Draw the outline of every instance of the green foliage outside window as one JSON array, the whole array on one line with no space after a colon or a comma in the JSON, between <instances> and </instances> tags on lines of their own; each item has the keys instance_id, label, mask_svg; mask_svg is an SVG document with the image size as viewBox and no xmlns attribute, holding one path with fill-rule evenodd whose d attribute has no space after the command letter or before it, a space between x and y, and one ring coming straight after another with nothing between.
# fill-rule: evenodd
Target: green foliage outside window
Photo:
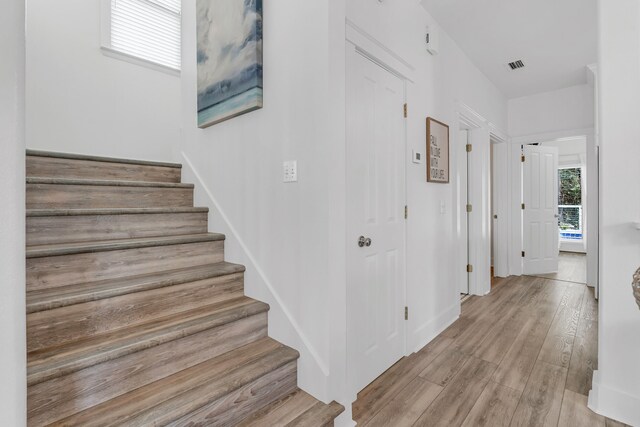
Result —
<instances>
[{"instance_id":1,"label":"green foliage outside window","mask_svg":"<svg viewBox=\"0 0 640 427\"><path fill-rule=\"evenodd\" d=\"M571 168L569 169L559 169L559 205L582 205L581 197L582 195L581 180L581 168Z\"/></svg>"}]
</instances>

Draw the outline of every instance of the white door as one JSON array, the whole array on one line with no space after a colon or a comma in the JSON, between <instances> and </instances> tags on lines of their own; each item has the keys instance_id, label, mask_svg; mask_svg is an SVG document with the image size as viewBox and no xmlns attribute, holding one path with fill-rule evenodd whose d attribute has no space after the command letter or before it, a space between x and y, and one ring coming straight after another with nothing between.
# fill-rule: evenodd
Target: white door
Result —
<instances>
[{"instance_id":1,"label":"white door","mask_svg":"<svg viewBox=\"0 0 640 427\"><path fill-rule=\"evenodd\" d=\"M523 220L524 260L524 274L540 274L558 272L559 244L558 219L558 150L554 147L544 147L529 145L524 145L524 152L523 180L524 210Z\"/></svg>"},{"instance_id":2,"label":"white door","mask_svg":"<svg viewBox=\"0 0 640 427\"><path fill-rule=\"evenodd\" d=\"M347 198L347 289L349 372L351 383L357 391L367 385L404 355L405 330L404 319L405 271L405 122L403 113L404 97L404 81L352 49L348 49L347 58L346 118L347 138L346 162Z\"/></svg>"}]
</instances>

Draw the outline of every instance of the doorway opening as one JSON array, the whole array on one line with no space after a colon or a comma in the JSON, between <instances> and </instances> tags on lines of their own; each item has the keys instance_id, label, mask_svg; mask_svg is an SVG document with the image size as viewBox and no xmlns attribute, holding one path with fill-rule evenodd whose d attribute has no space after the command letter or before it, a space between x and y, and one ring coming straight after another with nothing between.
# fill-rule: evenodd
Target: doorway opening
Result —
<instances>
[{"instance_id":1,"label":"doorway opening","mask_svg":"<svg viewBox=\"0 0 640 427\"><path fill-rule=\"evenodd\" d=\"M595 251L595 245L588 245L589 235L588 231L589 213L589 202L597 203L594 195L589 194L588 180L598 178L589 176L595 172L588 167L588 157L589 149L586 137L573 137L560 140L542 142L527 146L522 149L533 153L543 151L554 150L556 158L554 170L542 172L555 175L553 186L545 190L544 176L526 173L528 167L525 162L523 178L523 192L524 200L535 198L536 191L553 191L547 197L554 202L552 227L556 238L552 246L547 247L551 256L555 257L553 263L533 268L533 258L542 254L543 246L536 247L536 236L527 228L532 226L529 219L527 208L535 210L536 206L527 206L525 201L523 218L524 224L523 242L525 247L524 274L565 281L585 284L589 283L587 261L589 246ZM539 234L550 234L550 230L540 228ZM531 160L535 163L535 154ZM527 254L528 249L531 253ZM531 181L542 180L538 182Z\"/></svg>"}]
</instances>

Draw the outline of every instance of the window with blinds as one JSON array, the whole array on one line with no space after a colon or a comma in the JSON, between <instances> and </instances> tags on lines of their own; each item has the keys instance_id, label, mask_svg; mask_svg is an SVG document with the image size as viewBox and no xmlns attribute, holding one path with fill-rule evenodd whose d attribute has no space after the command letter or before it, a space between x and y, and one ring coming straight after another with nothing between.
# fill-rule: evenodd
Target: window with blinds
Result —
<instances>
[{"instance_id":1,"label":"window with blinds","mask_svg":"<svg viewBox=\"0 0 640 427\"><path fill-rule=\"evenodd\" d=\"M181 0L110 0L110 47L114 50L180 71L181 59L180 49L181 19Z\"/></svg>"}]
</instances>

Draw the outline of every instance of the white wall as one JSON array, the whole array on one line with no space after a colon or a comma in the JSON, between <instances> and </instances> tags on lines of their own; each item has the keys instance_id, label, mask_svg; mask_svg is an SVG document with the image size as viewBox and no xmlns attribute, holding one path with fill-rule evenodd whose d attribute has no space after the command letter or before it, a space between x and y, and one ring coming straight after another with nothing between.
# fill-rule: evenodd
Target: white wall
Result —
<instances>
[{"instance_id":1,"label":"white wall","mask_svg":"<svg viewBox=\"0 0 640 427\"><path fill-rule=\"evenodd\" d=\"M589 397L589 407L602 414L634 426L640 426L640 311L632 295L631 286L633 272L640 266L640 232L632 227L632 223L640 220L640 169L638 165L640 150L638 139L640 132L640 76L640 0L621 0L615 2L600 0L599 5L599 127L601 138L601 226L600 230L601 252L601 274L598 349L599 347L598 370L594 376L593 387Z\"/></svg>"},{"instance_id":2,"label":"white wall","mask_svg":"<svg viewBox=\"0 0 640 427\"><path fill-rule=\"evenodd\" d=\"M558 90L509 100L508 104L509 134L512 138L522 136L578 129L593 128L594 124L594 93L592 85L584 85L574 86Z\"/></svg>"},{"instance_id":3,"label":"white wall","mask_svg":"<svg viewBox=\"0 0 640 427\"><path fill-rule=\"evenodd\" d=\"M432 17L415 1L374 3L366 0L350 0L347 4L347 18L383 48L397 57L400 64L404 61L408 76L413 82L408 84L407 95L409 114L407 121L407 200L409 209L407 249L407 299L410 312L407 349L411 353L426 344L459 314L459 292L456 285L456 232L454 228L457 205L456 194L457 156L467 154L458 150L458 104L465 104L499 128L507 130L507 101L498 90L470 61L447 34L442 31ZM450 125L451 184L426 183L426 165L411 163L411 149L426 154L426 133L425 120L428 115ZM427 25L439 31L440 39L440 53L435 57L427 53L424 41ZM485 172L489 174L489 130L478 130L484 134ZM482 150L475 144L476 155L481 155ZM491 246L486 235L487 250ZM487 253L487 278L489 258Z\"/></svg>"},{"instance_id":4,"label":"white wall","mask_svg":"<svg viewBox=\"0 0 640 427\"><path fill-rule=\"evenodd\" d=\"M26 425L26 376L25 241L24 232L25 228L24 133L24 19L25 9L24 0L13 0L4 3L0 17L0 53L2 57L0 64L0 158L4 161L0 173L0 198L4 206L0 210L0 341L4 346L0 356L0 411L4 425L17 427Z\"/></svg>"},{"instance_id":5,"label":"white wall","mask_svg":"<svg viewBox=\"0 0 640 427\"><path fill-rule=\"evenodd\" d=\"M427 184L425 166L410 163L410 149L426 152L425 118L430 115L454 126L456 122L456 101L463 101L505 130L507 117L506 100L445 34L441 35L440 56L430 57L423 45L425 26L434 22L417 2L372 2L363 0L344 2L304 2L287 0L264 3L264 78L265 108L203 130L196 129L195 7L188 2L183 5L183 149L186 176L197 182L197 199L212 207L211 229L227 233L227 259L247 265L246 293L271 304L270 335L300 350L299 385L323 399L340 399L347 407L355 396L344 384L345 338L345 168L344 147L345 22L347 18L386 52L409 68L413 82L408 88L408 202L409 206L408 287L411 302L408 353L423 345L459 315L459 295L454 283L453 185ZM299 183L282 184L282 161L298 160ZM452 148L457 133L452 131ZM439 213L442 202L446 212Z\"/></svg>"},{"instance_id":6,"label":"white wall","mask_svg":"<svg viewBox=\"0 0 640 427\"><path fill-rule=\"evenodd\" d=\"M176 157L173 148L177 146L180 136L180 78L175 76L105 56L101 51L100 31L101 27L100 0L30 0L27 4L27 105L26 110L27 132L27 148L117 157L171 161Z\"/></svg>"}]
</instances>

